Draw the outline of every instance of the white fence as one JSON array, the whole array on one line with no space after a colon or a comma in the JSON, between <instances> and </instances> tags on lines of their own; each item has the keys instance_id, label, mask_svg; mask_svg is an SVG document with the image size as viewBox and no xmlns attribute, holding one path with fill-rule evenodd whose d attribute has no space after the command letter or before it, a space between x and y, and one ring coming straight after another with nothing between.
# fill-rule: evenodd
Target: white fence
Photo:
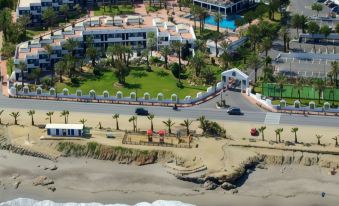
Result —
<instances>
[{"instance_id":1,"label":"white fence","mask_svg":"<svg viewBox=\"0 0 339 206\"><path fill-rule=\"evenodd\" d=\"M34 91L30 91L30 89L26 86L20 91L17 90L15 86L10 87L9 92L11 97L23 98L42 99L60 99L64 100L85 101L91 101L95 100L98 102L134 102L147 103L176 104L193 104L203 100L213 95L222 90L224 86L222 82L220 82L215 86L207 88L206 92L198 92L195 97L187 96L183 99L179 99L178 94L172 94L167 100L162 93L159 93L155 96L151 96L147 91L140 97L137 96L136 92L132 92L124 96L123 92L119 91L114 95L110 95L109 91L105 90L102 94L98 94L92 89L88 94L84 94L81 90L78 90L72 95L66 87L61 91L57 92L54 88L50 88L48 92L39 87Z\"/></svg>"}]
</instances>

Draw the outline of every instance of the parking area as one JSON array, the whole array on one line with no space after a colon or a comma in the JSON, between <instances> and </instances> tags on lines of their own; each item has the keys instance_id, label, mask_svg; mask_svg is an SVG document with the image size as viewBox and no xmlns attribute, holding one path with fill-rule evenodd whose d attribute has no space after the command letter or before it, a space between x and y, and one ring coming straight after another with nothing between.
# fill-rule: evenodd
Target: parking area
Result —
<instances>
[{"instance_id":1,"label":"parking area","mask_svg":"<svg viewBox=\"0 0 339 206\"><path fill-rule=\"evenodd\" d=\"M294 13L303 14L303 15L311 17L311 16L315 16L318 14L314 11L313 11L311 7L313 3L318 2L315 0L291 0L290 8L289 9L292 14ZM328 16L328 15L331 11L331 9L322 3L319 3L323 5L323 10L319 12L319 16Z\"/></svg>"},{"instance_id":2,"label":"parking area","mask_svg":"<svg viewBox=\"0 0 339 206\"><path fill-rule=\"evenodd\" d=\"M331 66L329 61L310 61L291 59L282 59L282 61L276 64L276 68L275 72L277 73L281 73L287 76L298 76L303 77L322 78L327 77L327 75L330 71L331 70Z\"/></svg>"}]
</instances>

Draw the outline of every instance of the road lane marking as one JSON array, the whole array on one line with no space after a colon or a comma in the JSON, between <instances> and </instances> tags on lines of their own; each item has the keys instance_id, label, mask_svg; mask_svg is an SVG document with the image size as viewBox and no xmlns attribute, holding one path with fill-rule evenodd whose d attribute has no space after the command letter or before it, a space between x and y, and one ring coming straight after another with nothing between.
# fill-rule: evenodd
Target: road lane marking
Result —
<instances>
[{"instance_id":1,"label":"road lane marking","mask_svg":"<svg viewBox=\"0 0 339 206\"><path fill-rule=\"evenodd\" d=\"M271 124L278 125L280 123L281 113L277 113L267 112L266 115L265 119L264 124Z\"/></svg>"}]
</instances>

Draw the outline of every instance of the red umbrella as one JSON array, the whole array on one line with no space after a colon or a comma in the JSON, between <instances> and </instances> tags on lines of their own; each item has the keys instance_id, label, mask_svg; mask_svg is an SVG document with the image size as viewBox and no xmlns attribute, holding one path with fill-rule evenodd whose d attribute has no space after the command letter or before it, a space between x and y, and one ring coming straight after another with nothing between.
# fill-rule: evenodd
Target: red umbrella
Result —
<instances>
[{"instance_id":1,"label":"red umbrella","mask_svg":"<svg viewBox=\"0 0 339 206\"><path fill-rule=\"evenodd\" d=\"M164 136L166 132L164 131L166 130L159 130L158 133L160 136Z\"/></svg>"},{"instance_id":2,"label":"red umbrella","mask_svg":"<svg viewBox=\"0 0 339 206\"><path fill-rule=\"evenodd\" d=\"M153 132L150 128L148 131L147 129L147 134L148 136L152 136L153 134Z\"/></svg>"}]
</instances>

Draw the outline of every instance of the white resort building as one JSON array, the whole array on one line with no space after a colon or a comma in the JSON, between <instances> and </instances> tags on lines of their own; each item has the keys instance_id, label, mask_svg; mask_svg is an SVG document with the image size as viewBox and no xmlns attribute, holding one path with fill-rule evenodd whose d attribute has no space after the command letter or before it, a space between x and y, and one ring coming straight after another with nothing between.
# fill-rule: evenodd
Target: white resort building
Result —
<instances>
[{"instance_id":1,"label":"white resort building","mask_svg":"<svg viewBox=\"0 0 339 206\"><path fill-rule=\"evenodd\" d=\"M16 48L14 60L16 76L15 77L16 80L21 80L20 73L18 66L21 61L27 64L27 69L24 74L30 73L32 69L40 68L44 71L50 71L54 64L61 59L64 55L68 53L64 46L68 39L76 40L79 44L74 53L75 56L82 57L85 52L86 46L86 39L92 38L94 47L104 53L109 45L118 44L129 46L135 50L145 49L147 45L147 38L150 32L155 33L156 45L157 49L165 45L169 45L174 41L179 41L183 43L187 43L192 52L196 38L192 25L182 24L176 24L166 21L161 18L157 18L136 16L117 16L113 18L106 16L100 16L98 17L92 17L80 22L71 25L65 28L54 31L49 34L36 39L21 43ZM52 46L52 52L49 56L45 48L46 44Z\"/></svg>"},{"instance_id":2,"label":"white resort building","mask_svg":"<svg viewBox=\"0 0 339 206\"><path fill-rule=\"evenodd\" d=\"M256 0L193 0L194 4L206 9L210 12L217 12L226 15L234 14L249 8L255 4L255 3L260 1Z\"/></svg>"},{"instance_id":3,"label":"white resort building","mask_svg":"<svg viewBox=\"0 0 339 206\"><path fill-rule=\"evenodd\" d=\"M44 11L48 8L52 7L55 11L59 11L60 6L64 4L67 4L70 10L72 10L74 5L81 2L80 0L19 0L16 10L16 17L18 18L21 16L26 15L30 16L31 20L31 25L35 25L43 23L42 22L42 16Z\"/></svg>"}]
</instances>

